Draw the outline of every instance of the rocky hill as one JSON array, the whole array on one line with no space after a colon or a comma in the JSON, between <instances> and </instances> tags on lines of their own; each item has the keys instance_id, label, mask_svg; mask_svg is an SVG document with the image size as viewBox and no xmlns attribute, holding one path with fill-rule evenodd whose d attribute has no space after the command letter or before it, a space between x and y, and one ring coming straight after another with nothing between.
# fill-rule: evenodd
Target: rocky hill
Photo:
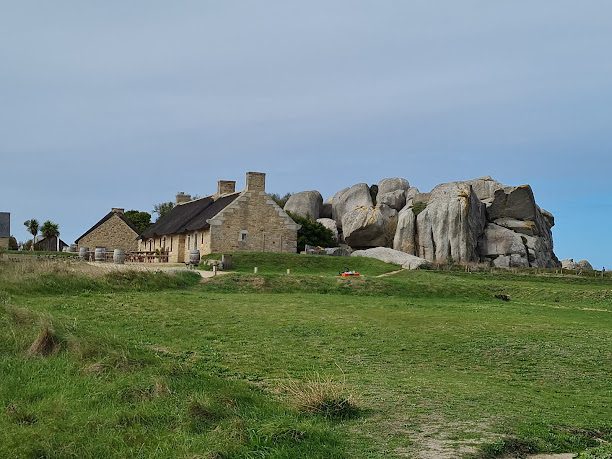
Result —
<instances>
[{"instance_id":1,"label":"rocky hill","mask_svg":"<svg viewBox=\"0 0 612 459\"><path fill-rule=\"evenodd\" d=\"M460 263L485 262L497 267L556 267L561 265L553 250L552 228L554 224L554 215L538 207L530 185L506 186L488 176L472 180L441 184L428 193L422 193L404 178L387 178L372 186L362 183L343 189L325 203L319 191L307 191L294 194L287 202L284 210L316 220L333 231L340 241L355 249L378 247L388 247L435 262L455 261Z\"/></svg>"}]
</instances>

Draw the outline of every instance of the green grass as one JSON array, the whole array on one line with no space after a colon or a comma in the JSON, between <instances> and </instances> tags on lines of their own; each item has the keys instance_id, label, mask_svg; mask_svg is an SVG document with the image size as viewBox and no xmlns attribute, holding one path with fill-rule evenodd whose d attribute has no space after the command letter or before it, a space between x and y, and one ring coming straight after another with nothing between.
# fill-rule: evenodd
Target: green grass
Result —
<instances>
[{"instance_id":1,"label":"green grass","mask_svg":"<svg viewBox=\"0 0 612 459\"><path fill-rule=\"evenodd\" d=\"M285 273L289 268L293 274L322 275L336 275L348 268L359 272L365 275L374 276L401 269L399 266L393 265L376 260L360 257L338 257L310 255L259 253L235 253L233 257L233 271L241 273L253 273L255 266L261 274L274 274ZM222 256L218 254L204 256L202 260L218 260ZM205 268L203 262L201 267Z\"/></svg>"},{"instance_id":2,"label":"green grass","mask_svg":"<svg viewBox=\"0 0 612 459\"><path fill-rule=\"evenodd\" d=\"M337 280L332 257L281 257L275 273L272 257L235 257L237 267L245 272L257 262L263 275L229 274L202 284L189 277L177 285L171 276L146 274L128 282L112 276L92 277L76 273L68 284L64 268L49 276L64 276L65 291L22 285L9 273L0 270L0 367L0 457L415 457L418 453L485 458L541 452L579 452L612 441L610 370L612 366L612 283L607 279L506 274L416 271L376 279L374 275L394 270L395 266L363 265L357 269L369 272L362 280ZM300 407L292 388L305 387L316 393L315 381L329 381L353 402L352 416L330 417ZM48 357L27 358L26 353L44 323L53 322L60 349ZM512 300L504 303L494 297L502 292ZM296 274L284 275L288 262ZM94 288L82 288L88 278Z\"/></svg>"}]
</instances>

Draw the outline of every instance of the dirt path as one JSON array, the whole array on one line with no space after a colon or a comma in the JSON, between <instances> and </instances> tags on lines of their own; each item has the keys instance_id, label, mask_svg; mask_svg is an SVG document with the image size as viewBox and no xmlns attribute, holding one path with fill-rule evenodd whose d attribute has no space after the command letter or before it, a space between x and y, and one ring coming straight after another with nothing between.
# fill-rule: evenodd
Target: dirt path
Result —
<instances>
[{"instance_id":1,"label":"dirt path","mask_svg":"<svg viewBox=\"0 0 612 459\"><path fill-rule=\"evenodd\" d=\"M381 278L390 276L398 274L404 271L404 269L400 269L392 272L386 273L376 276L376 278Z\"/></svg>"}]
</instances>

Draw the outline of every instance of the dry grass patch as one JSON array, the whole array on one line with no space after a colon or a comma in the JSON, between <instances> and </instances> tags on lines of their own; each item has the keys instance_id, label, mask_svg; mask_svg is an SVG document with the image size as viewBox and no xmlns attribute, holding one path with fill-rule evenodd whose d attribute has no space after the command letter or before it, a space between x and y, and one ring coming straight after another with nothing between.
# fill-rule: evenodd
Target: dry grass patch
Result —
<instances>
[{"instance_id":1,"label":"dry grass patch","mask_svg":"<svg viewBox=\"0 0 612 459\"><path fill-rule=\"evenodd\" d=\"M292 381L282 386L281 389L288 397L293 406L301 412L318 415L328 418L348 418L353 416L358 412L356 398L349 391L344 380L340 383L330 378L322 378L319 374L315 374L314 377L306 381Z\"/></svg>"},{"instance_id":2,"label":"dry grass patch","mask_svg":"<svg viewBox=\"0 0 612 459\"><path fill-rule=\"evenodd\" d=\"M62 344L61 340L54 331L52 324L48 323L43 325L37 337L27 351L27 356L30 357L37 357L35 356L45 357L57 354L60 350Z\"/></svg>"}]
</instances>

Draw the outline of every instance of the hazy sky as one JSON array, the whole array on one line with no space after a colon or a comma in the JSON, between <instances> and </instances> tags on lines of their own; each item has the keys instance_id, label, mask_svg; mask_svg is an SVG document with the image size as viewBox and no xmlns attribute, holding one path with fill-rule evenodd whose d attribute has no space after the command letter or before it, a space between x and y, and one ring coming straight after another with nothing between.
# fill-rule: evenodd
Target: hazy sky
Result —
<instances>
[{"instance_id":1,"label":"hazy sky","mask_svg":"<svg viewBox=\"0 0 612 459\"><path fill-rule=\"evenodd\" d=\"M214 192L217 178L237 179L241 188L246 170L267 171L270 193L319 189L325 196L356 182L374 183L386 176L403 176L424 192L441 182L491 175L507 184L532 184L539 203L558 217L554 233L558 257L589 258L595 265L612 267L612 21L612 4L609 0L415 1L151 1L0 1L0 211L12 212L12 231L20 241L28 237L21 222L32 217L58 221L64 241L71 242L115 206L150 211L156 202L172 200L177 190L202 195Z\"/></svg>"}]
</instances>

